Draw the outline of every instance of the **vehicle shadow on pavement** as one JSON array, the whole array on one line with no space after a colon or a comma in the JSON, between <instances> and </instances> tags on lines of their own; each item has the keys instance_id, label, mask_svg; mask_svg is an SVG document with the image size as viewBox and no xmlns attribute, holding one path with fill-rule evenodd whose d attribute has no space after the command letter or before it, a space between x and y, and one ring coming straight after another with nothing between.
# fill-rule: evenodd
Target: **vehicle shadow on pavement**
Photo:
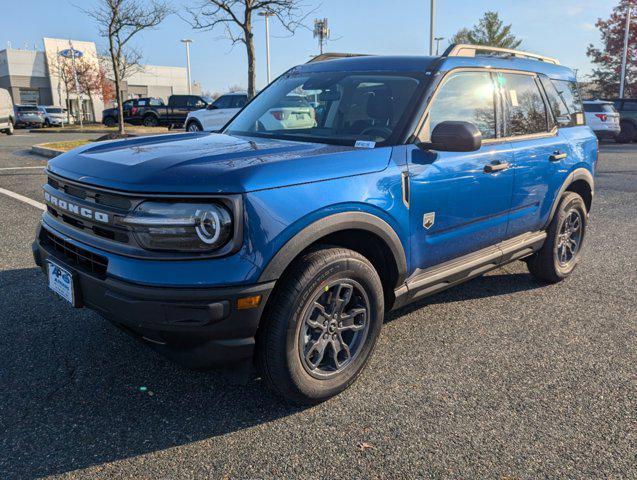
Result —
<instances>
[{"instance_id":1,"label":"vehicle shadow on pavement","mask_svg":"<svg viewBox=\"0 0 637 480\"><path fill-rule=\"evenodd\" d=\"M57 474L207 439L297 413L302 409L285 404L258 380L239 386L214 373L189 371L167 360L87 309L75 310L47 290L41 270L33 268L0 272L0 332L0 386L0 478L30 478Z\"/></svg>"},{"instance_id":2,"label":"vehicle shadow on pavement","mask_svg":"<svg viewBox=\"0 0 637 480\"><path fill-rule=\"evenodd\" d=\"M0 343L0 383L2 390L0 397L0 478L28 478L58 474L208 439L298 413L303 410L286 404L258 381L237 385L214 373L194 372L173 364L87 309L75 310L46 289L41 271L36 268L0 271L0 328L2 332ZM463 286L448 290L391 314L388 322L428 304L459 301L532 289L540 286L527 274L496 274L477 279ZM224 460L211 458L212 463Z\"/></svg>"}]
</instances>

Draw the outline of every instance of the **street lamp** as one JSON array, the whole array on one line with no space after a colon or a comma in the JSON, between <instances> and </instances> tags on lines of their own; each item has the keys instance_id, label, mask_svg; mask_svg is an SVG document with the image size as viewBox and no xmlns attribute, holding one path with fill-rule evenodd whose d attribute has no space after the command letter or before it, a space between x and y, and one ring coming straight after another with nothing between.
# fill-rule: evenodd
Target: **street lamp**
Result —
<instances>
[{"instance_id":1,"label":"street lamp","mask_svg":"<svg viewBox=\"0 0 637 480\"><path fill-rule=\"evenodd\" d=\"M627 58L628 52L629 36L631 20L632 6L632 2L628 4L624 36L624 43L623 47L621 67L620 78L620 82L619 97L622 98L624 97L624 90L626 71Z\"/></svg>"},{"instance_id":2,"label":"street lamp","mask_svg":"<svg viewBox=\"0 0 637 480\"><path fill-rule=\"evenodd\" d=\"M435 36L434 30L435 14L435 0L431 0L430 3L430 38L429 55L433 57L433 52Z\"/></svg>"},{"instance_id":3,"label":"street lamp","mask_svg":"<svg viewBox=\"0 0 637 480\"><path fill-rule=\"evenodd\" d=\"M188 94L192 94L191 68L190 57L190 45L193 41L190 39L183 39L180 41L186 45L187 65L187 72L188 90Z\"/></svg>"},{"instance_id":4,"label":"street lamp","mask_svg":"<svg viewBox=\"0 0 637 480\"><path fill-rule=\"evenodd\" d=\"M443 41L445 37L435 37L434 39L436 42L436 56L440 55L439 54L439 44L442 39Z\"/></svg>"},{"instance_id":5,"label":"street lamp","mask_svg":"<svg viewBox=\"0 0 637 480\"><path fill-rule=\"evenodd\" d=\"M266 46L266 54L267 76L267 83L269 84L271 80L270 59L270 46L269 23L269 18L275 14L270 11L266 10L264 11L260 11L258 15L265 17L265 24Z\"/></svg>"}]
</instances>

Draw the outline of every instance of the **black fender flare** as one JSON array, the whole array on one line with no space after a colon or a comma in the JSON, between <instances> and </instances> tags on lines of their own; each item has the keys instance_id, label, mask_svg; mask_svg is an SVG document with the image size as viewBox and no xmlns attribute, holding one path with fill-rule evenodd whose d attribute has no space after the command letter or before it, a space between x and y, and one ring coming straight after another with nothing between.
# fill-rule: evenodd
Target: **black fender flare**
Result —
<instances>
[{"instance_id":1,"label":"black fender flare","mask_svg":"<svg viewBox=\"0 0 637 480\"><path fill-rule=\"evenodd\" d=\"M590 171L582 167L576 169L571 172L563 183L553 202L550 214L547 222L545 228L549 225L553 218L557 209L560 199L569 186L576 181L581 180L585 181L589 185L591 192L591 196L594 197L594 178Z\"/></svg>"},{"instance_id":2,"label":"black fender flare","mask_svg":"<svg viewBox=\"0 0 637 480\"><path fill-rule=\"evenodd\" d=\"M397 286L405 282L407 270L407 264L405 252L402 243L393 228L386 222L377 216L363 212L342 212L321 218L304 228L284 244L269 262L259 277L259 283L277 280L294 259L305 249L318 239L337 232L351 229L366 231L376 235L385 243L392 253L398 273Z\"/></svg>"}]
</instances>

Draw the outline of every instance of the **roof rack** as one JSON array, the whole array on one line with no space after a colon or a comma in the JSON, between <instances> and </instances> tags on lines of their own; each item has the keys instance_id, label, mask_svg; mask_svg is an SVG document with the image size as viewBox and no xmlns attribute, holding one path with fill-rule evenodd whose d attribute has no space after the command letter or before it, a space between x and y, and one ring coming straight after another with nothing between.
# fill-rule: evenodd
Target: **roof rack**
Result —
<instances>
[{"instance_id":1,"label":"roof rack","mask_svg":"<svg viewBox=\"0 0 637 480\"><path fill-rule=\"evenodd\" d=\"M481 45L459 44L451 44L443 54L443 56L450 57L456 56L469 57L475 57L481 52L495 54L499 56L508 56L531 59L559 65L560 64L558 60L550 57L522 51L511 49Z\"/></svg>"},{"instance_id":2,"label":"roof rack","mask_svg":"<svg viewBox=\"0 0 637 480\"><path fill-rule=\"evenodd\" d=\"M315 56L306 63L311 63L330 60L342 58L356 57L363 56L370 56L367 54L345 53L322 53L322 54Z\"/></svg>"}]
</instances>

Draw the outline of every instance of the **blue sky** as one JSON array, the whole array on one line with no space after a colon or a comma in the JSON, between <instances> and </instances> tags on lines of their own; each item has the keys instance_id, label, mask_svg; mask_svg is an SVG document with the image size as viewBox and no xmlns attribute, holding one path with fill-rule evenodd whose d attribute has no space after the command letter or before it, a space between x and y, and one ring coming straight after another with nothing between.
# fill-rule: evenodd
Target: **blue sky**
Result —
<instances>
[{"instance_id":1,"label":"blue sky","mask_svg":"<svg viewBox=\"0 0 637 480\"><path fill-rule=\"evenodd\" d=\"M598 17L607 17L618 0L475 0L469 1L437 0L437 36L451 37L459 28L472 26L486 10L497 10L504 22L513 24L513 32L524 40L521 48L559 58L563 64L579 69L580 73L590 72L591 68L585 53L588 43L599 43L599 33L594 25ZM317 11L308 18L329 17L333 41L328 43L327 51L387 54L426 54L428 50L429 0L325 0L321 1L304 0L305 4L318 6ZM230 48L229 42L219 38L222 32L194 32L179 16L173 15L157 29L140 34L135 43L144 52L144 62L153 64L181 66L185 65L185 50L179 39L190 36L194 41L191 52L193 80L200 82L206 90L225 91L229 85L246 85L246 49L240 45ZM98 48L105 46L105 40L99 37L91 20L74 5L90 8L97 0L27 0L3 2L0 18L0 50L11 40L13 48L21 48L25 43L43 50L41 37L67 38L96 41ZM300 29L291 39L281 27L271 20L271 62L273 78L293 65L305 62L312 55L318 53L318 47L309 30ZM257 53L258 87L265 84L265 49L263 20L259 17L255 24L255 45ZM176 8L200 0L173 0Z\"/></svg>"}]
</instances>

